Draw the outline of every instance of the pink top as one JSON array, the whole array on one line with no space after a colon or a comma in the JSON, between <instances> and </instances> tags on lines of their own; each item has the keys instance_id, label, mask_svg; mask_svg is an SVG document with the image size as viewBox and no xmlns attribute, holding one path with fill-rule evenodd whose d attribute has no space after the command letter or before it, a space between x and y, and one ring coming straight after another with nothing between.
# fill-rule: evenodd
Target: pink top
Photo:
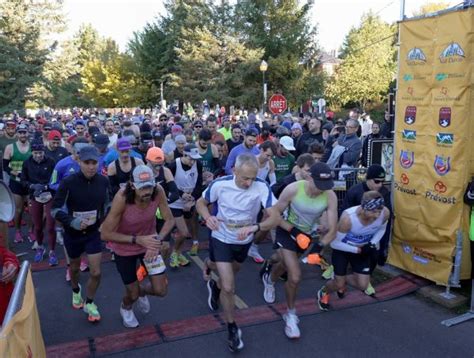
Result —
<instances>
[{"instance_id":1,"label":"pink top","mask_svg":"<svg viewBox=\"0 0 474 358\"><path fill-rule=\"evenodd\" d=\"M118 232L125 235L134 235L138 236L143 235L151 235L156 234L156 213L158 206L158 196L147 207L143 209L134 204L126 204L126 208L122 215L117 231ZM110 248L117 254L121 256L129 256L141 254L146 252L146 250L143 246L136 244L126 243L110 242Z\"/></svg>"}]
</instances>

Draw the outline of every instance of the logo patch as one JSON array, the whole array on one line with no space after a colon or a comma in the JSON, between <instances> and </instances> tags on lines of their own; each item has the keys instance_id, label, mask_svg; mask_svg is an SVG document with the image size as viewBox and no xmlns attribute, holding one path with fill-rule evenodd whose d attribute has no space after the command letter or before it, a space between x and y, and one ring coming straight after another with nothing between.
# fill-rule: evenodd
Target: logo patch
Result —
<instances>
[{"instance_id":1,"label":"logo patch","mask_svg":"<svg viewBox=\"0 0 474 358\"><path fill-rule=\"evenodd\" d=\"M452 146L454 142L454 134L450 133L437 133L436 139L437 145L444 146Z\"/></svg>"},{"instance_id":2,"label":"logo patch","mask_svg":"<svg viewBox=\"0 0 474 358\"><path fill-rule=\"evenodd\" d=\"M406 74L403 76L403 80L407 82L408 82L414 79L413 75L409 74Z\"/></svg>"},{"instance_id":3,"label":"logo patch","mask_svg":"<svg viewBox=\"0 0 474 358\"><path fill-rule=\"evenodd\" d=\"M414 152L412 151L407 151L401 150L400 156L400 160L399 161L402 168L407 169L411 168L414 163Z\"/></svg>"},{"instance_id":4,"label":"logo patch","mask_svg":"<svg viewBox=\"0 0 474 358\"><path fill-rule=\"evenodd\" d=\"M410 181L408 175L404 173L403 173L400 178L401 183L405 185L408 185Z\"/></svg>"},{"instance_id":5,"label":"logo patch","mask_svg":"<svg viewBox=\"0 0 474 358\"><path fill-rule=\"evenodd\" d=\"M447 186L441 181L435 182L434 189L437 193L442 194L446 192L447 190Z\"/></svg>"},{"instance_id":6,"label":"logo patch","mask_svg":"<svg viewBox=\"0 0 474 358\"><path fill-rule=\"evenodd\" d=\"M464 50L462 48L459 44L455 42L451 42L442 52L439 57L439 59L441 63L447 63L460 62L464 60L465 56Z\"/></svg>"},{"instance_id":7,"label":"logo patch","mask_svg":"<svg viewBox=\"0 0 474 358\"><path fill-rule=\"evenodd\" d=\"M441 155L436 155L434 163L434 168L437 174L441 176L448 174L451 168L450 165L450 157L446 157Z\"/></svg>"},{"instance_id":8,"label":"logo patch","mask_svg":"<svg viewBox=\"0 0 474 358\"><path fill-rule=\"evenodd\" d=\"M416 120L416 116L417 108L416 106L407 106L405 112L405 116L404 120L406 124L410 125L414 124Z\"/></svg>"},{"instance_id":9,"label":"logo patch","mask_svg":"<svg viewBox=\"0 0 474 358\"><path fill-rule=\"evenodd\" d=\"M441 107L439 111L439 125L444 128L449 127L451 123L451 108L449 107Z\"/></svg>"},{"instance_id":10,"label":"logo patch","mask_svg":"<svg viewBox=\"0 0 474 358\"><path fill-rule=\"evenodd\" d=\"M402 139L405 141L412 141L412 142L416 141L416 131L412 130L404 129L402 132Z\"/></svg>"}]
</instances>

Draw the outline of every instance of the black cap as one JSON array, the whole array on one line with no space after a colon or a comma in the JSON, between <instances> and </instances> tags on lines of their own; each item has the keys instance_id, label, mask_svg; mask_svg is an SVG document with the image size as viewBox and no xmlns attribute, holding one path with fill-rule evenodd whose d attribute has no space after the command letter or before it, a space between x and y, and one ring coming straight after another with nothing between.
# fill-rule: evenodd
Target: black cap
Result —
<instances>
[{"instance_id":1,"label":"black cap","mask_svg":"<svg viewBox=\"0 0 474 358\"><path fill-rule=\"evenodd\" d=\"M82 162L83 161L93 160L97 162L99 161L99 155L98 151L96 147L89 145L87 145L80 149L79 154L79 158Z\"/></svg>"},{"instance_id":2,"label":"black cap","mask_svg":"<svg viewBox=\"0 0 474 358\"><path fill-rule=\"evenodd\" d=\"M16 128L16 132L28 132L28 126L26 124L22 123L23 124L19 124Z\"/></svg>"},{"instance_id":3,"label":"black cap","mask_svg":"<svg viewBox=\"0 0 474 358\"><path fill-rule=\"evenodd\" d=\"M99 133L94 136L93 139L94 144L98 146L107 146L110 142L110 141L109 137L105 134L103 134Z\"/></svg>"},{"instance_id":4,"label":"black cap","mask_svg":"<svg viewBox=\"0 0 474 358\"><path fill-rule=\"evenodd\" d=\"M318 162L313 165L310 170L311 176L315 184L318 189L323 191L332 189L334 186L334 182L333 182L331 170L327 164L322 162Z\"/></svg>"},{"instance_id":5,"label":"black cap","mask_svg":"<svg viewBox=\"0 0 474 358\"><path fill-rule=\"evenodd\" d=\"M386 176L386 173L384 169L381 165L377 164L372 164L367 170L366 179L368 180L373 179L377 179L384 180Z\"/></svg>"},{"instance_id":6,"label":"black cap","mask_svg":"<svg viewBox=\"0 0 474 358\"><path fill-rule=\"evenodd\" d=\"M41 138L35 138L31 143L31 150L34 151L44 151L44 144Z\"/></svg>"},{"instance_id":7,"label":"black cap","mask_svg":"<svg viewBox=\"0 0 474 358\"><path fill-rule=\"evenodd\" d=\"M258 130L255 128L250 128L245 131L245 136L253 136L257 137L258 135Z\"/></svg>"}]
</instances>

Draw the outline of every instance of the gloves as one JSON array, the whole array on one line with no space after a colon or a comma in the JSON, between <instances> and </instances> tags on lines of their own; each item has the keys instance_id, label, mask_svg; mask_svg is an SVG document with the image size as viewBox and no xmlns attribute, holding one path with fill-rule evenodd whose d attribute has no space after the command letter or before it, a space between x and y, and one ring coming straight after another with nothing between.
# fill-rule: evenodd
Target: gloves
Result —
<instances>
[{"instance_id":1,"label":"gloves","mask_svg":"<svg viewBox=\"0 0 474 358\"><path fill-rule=\"evenodd\" d=\"M376 251L376 247L375 245L371 243L368 243L361 247L360 248L360 254L363 255L370 255L375 249Z\"/></svg>"},{"instance_id":2,"label":"gloves","mask_svg":"<svg viewBox=\"0 0 474 358\"><path fill-rule=\"evenodd\" d=\"M83 221L79 218L75 218L71 221L70 226L74 229L80 231L81 229L81 223Z\"/></svg>"},{"instance_id":3,"label":"gloves","mask_svg":"<svg viewBox=\"0 0 474 358\"><path fill-rule=\"evenodd\" d=\"M29 188L33 191L43 191L47 189L48 188L47 185L41 184L31 184Z\"/></svg>"},{"instance_id":4,"label":"gloves","mask_svg":"<svg viewBox=\"0 0 474 358\"><path fill-rule=\"evenodd\" d=\"M297 228L293 227L290 232L290 234L297 244L301 249L305 250L308 248L311 241L311 238L306 234Z\"/></svg>"}]
</instances>

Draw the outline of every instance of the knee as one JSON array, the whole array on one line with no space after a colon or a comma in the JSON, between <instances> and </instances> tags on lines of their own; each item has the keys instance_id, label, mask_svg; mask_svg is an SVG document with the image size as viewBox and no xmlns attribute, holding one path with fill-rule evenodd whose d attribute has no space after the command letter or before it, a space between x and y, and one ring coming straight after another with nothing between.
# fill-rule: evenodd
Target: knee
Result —
<instances>
[{"instance_id":1,"label":"knee","mask_svg":"<svg viewBox=\"0 0 474 358\"><path fill-rule=\"evenodd\" d=\"M230 283L221 283L221 292L222 292L227 295L234 295L235 291L235 285L234 285Z\"/></svg>"},{"instance_id":2,"label":"knee","mask_svg":"<svg viewBox=\"0 0 474 358\"><path fill-rule=\"evenodd\" d=\"M152 288L152 295L156 296L163 297L167 295L167 284L163 284Z\"/></svg>"},{"instance_id":3,"label":"knee","mask_svg":"<svg viewBox=\"0 0 474 358\"><path fill-rule=\"evenodd\" d=\"M297 273L289 273L288 275L288 279L287 281L289 285L295 286L299 284L301 280L301 273L299 272L295 272Z\"/></svg>"},{"instance_id":4,"label":"knee","mask_svg":"<svg viewBox=\"0 0 474 358\"><path fill-rule=\"evenodd\" d=\"M100 268L90 268L90 277L94 279L99 280L101 277L101 273Z\"/></svg>"}]
</instances>

